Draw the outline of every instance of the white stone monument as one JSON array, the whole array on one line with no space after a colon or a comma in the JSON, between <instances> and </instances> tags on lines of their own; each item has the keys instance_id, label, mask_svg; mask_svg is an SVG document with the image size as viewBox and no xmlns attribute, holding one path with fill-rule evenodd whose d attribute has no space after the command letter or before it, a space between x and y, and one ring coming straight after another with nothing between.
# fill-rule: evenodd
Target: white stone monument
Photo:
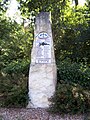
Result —
<instances>
[{"instance_id":1,"label":"white stone monument","mask_svg":"<svg viewBox=\"0 0 90 120\"><path fill-rule=\"evenodd\" d=\"M34 37L34 41L31 56L31 62L29 76L29 94L28 92L29 98L29 102L27 108L45 108L49 107L50 104L49 99L54 94L56 85L57 72L56 67L54 52L53 42L51 26L50 17L50 13L48 12L41 12L36 18L35 24Z\"/></svg>"}]
</instances>

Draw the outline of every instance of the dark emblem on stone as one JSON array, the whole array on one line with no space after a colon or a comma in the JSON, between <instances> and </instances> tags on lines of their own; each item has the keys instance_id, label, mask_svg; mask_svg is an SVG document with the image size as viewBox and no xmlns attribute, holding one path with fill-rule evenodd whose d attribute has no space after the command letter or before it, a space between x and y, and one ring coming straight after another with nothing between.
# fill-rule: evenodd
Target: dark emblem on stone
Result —
<instances>
[{"instance_id":1,"label":"dark emblem on stone","mask_svg":"<svg viewBox=\"0 0 90 120\"><path fill-rule=\"evenodd\" d=\"M43 42L38 44L40 45L38 46L42 46L41 45L43 46L46 45L50 45L50 44Z\"/></svg>"}]
</instances>

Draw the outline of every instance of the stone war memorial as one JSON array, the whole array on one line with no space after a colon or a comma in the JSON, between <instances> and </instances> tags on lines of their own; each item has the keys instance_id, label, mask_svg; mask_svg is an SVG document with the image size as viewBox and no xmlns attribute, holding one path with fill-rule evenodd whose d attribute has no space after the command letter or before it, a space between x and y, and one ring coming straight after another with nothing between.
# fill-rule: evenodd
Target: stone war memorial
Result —
<instances>
[{"instance_id":1,"label":"stone war memorial","mask_svg":"<svg viewBox=\"0 0 90 120\"><path fill-rule=\"evenodd\" d=\"M56 86L56 83L57 73L55 59L53 43L52 31L51 27L50 14L49 12L40 12L36 17L35 22L34 39L33 46L31 54L31 61L29 75L29 94L28 92L29 98L29 102L27 108L48 108L50 104L49 98L54 95L55 90Z\"/></svg>"}]
</instances>

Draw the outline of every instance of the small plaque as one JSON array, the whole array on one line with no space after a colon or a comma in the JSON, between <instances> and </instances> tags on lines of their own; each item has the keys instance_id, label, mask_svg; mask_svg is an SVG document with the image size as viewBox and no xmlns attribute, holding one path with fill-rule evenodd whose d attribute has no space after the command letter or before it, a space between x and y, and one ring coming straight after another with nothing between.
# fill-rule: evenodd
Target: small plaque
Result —
<instances>
[{"instance_id":1,"label":"small plaque","mask_svg":"<svg viewBox=\"0 0 90 120\"><path fill-rule=\"evenodd\" d=\"M36 36L36 63L51 63L51 38L46 32L42 32Z\"/></svg>"}]
</instances>

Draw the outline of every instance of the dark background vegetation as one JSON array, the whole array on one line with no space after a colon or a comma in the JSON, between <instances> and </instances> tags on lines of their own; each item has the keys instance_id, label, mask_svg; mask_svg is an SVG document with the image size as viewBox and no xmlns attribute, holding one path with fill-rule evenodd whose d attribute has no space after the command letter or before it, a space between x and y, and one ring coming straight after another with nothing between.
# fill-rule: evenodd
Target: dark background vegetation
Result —
<instances>
[{"instance_id":1,"label":"dark background vegetation","mask_svg":"<svg viewBox=\"0 0 90 120\"><path fill-rule=\"evenodd\" d=\"M23 23L19 24L14 21L12 22L10 18L5 17L5 13L8 8L7 9L8 0L4 0L4 1L1 0L0 5L0 107L26 107L28 100L28 77L30 61L30 57L33 40L33 37L34 19L37 14L43 11L50 11L52 16L52 28L54 43L55 52L57 68L57 75L58 79L57 82L57 86L55 95L51 98L52 104L49 109L54 113L80 113L89 112L90 110L90 4L89 0L87 0L86 4L82 7L81 8L78 4L78 0L75 0L75 6L71 6L71 4L69 0L40 0L42 1L36 0L28 0L25 2L22 0L17 0L20 4L19 10L20 10L22 15ZM31 22L26 29L24 25L25 18L28 18Z\"/></svg>"}]
</instances>

